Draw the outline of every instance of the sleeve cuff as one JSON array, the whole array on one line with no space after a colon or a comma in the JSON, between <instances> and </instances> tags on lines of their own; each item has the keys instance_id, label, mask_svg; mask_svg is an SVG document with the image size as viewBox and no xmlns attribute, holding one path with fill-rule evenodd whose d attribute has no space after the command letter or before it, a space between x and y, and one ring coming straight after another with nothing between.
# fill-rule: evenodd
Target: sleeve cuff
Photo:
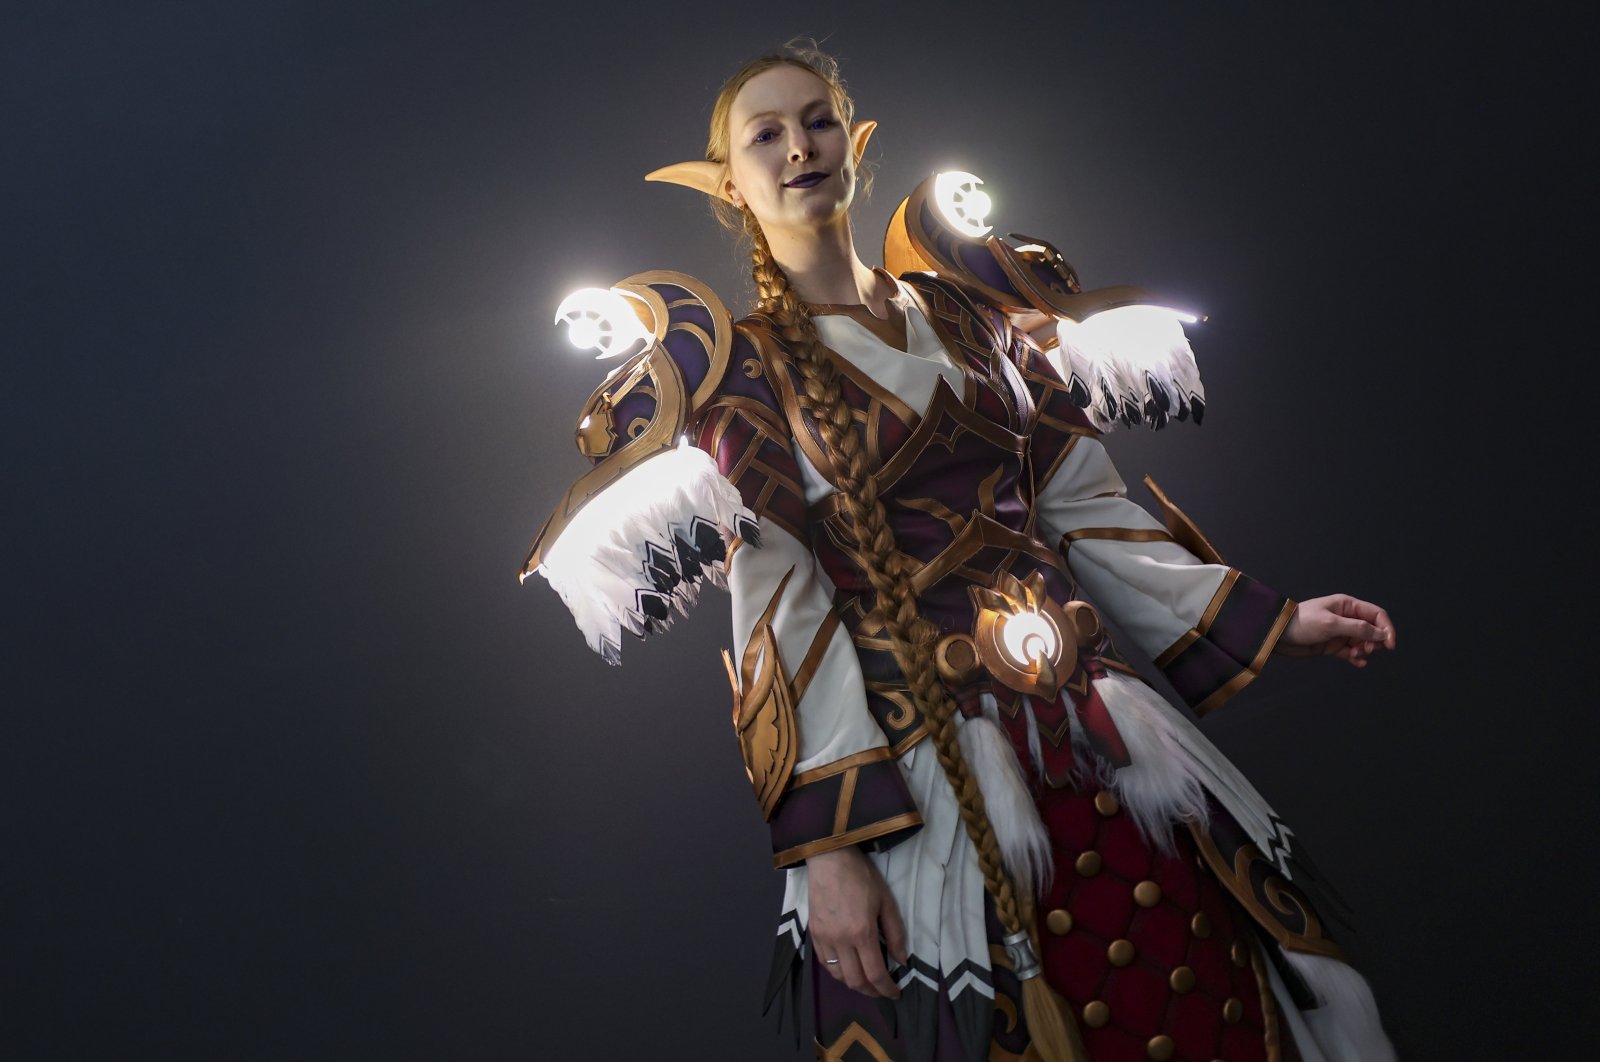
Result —
<instances>
[{"instance_id":1,"label":"sleeve cuff","mask_svg":"<svg viewBox=\"0 0 1600 1062\"><path fill-rule=\"evenodd\" d=\"M1198 623L1158 656L1154 662L1197 715L1208 714L1250 683L1259 673L1296 610L1296 602L1233 568L1229 570Z\"/></svg>"},{"instance_id":2,"label":"sleeve cuff","mask_svg":"<svg viewBox=\"0 0 1600 1062\"><path fill-rule=\"evenodd\" d=\"M775 867L783 868L800 863L811 856L854 844L868 851L884 850L913 834L923 822L891 750L884 746L866 750L794 776L770 821Z\"/></svg>"}]
</instances>

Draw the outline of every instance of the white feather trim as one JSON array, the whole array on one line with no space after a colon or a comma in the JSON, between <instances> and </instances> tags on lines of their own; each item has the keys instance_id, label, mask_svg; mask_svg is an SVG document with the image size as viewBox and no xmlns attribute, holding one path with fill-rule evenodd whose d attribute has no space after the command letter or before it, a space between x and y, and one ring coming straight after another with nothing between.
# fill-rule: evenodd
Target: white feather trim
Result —
<instances>
[{"instance_id":1,"label":"white feather trim","mask_svg":"<svg viewBox=\"0 0 1600 1062\"><path fill-rule=\"evenodd\" d=\"M1289 862L1292 832L1249 781L1191 722L1139 678L1113 673L1095 683L1129 749L1133 764L1117 772L1113 783L1152 843L1161 844L1166 835L1159 816L1175 813L1172 822L1194 813L1195 785L1210 793L1247 833L1285 878L1293 878Z\"/></svg>"},{"instance_id":2,"label":"white feather trim","mask_svg":"<svg viewBox=\"0 0 1600 1062\"><path fill-rule=\"evenodd\" d=\"M1317 998L1319 1006L1299 1013L1327 1062L1393 1062L1397 1055L1383 1028L1375 1000L1369 985L1359 972L1343 962L1324 956L1303 953L1285 949L1282 953L1289 963L1304 980Z\"/></svg>"},{"instance_id":3,"label":"white feather trim","mask_svg":"<svg viewBox=\"0 0 1600 1062\"><path fill-rule=\"evenodd\" d=\"M1006 866L1019 888L1041 895L1048 886L1052 867L1051 839L1040 818L1012 748L997 724L984 716L963 721L958 732L963 757L974 774Z\"/></svg>"},{"instance_id":4,"label":"white feather trim","mask_svg":"<svg viewBox=\"0 0 1600 1062\"><path fill-rule=\"evenodd\" d=\"M1119 423L1126 426L1145 425L1158 430L1170 420L1193 418L1198 425L1204 414L1204 391L1192 351L1176 313L1160 306L1136 305L1113 308L1092 315L1080 323L1060 318L1057 323L1059 347L1050 352L1060 374L1097 429L1108 432Z\"/></svg>"},{"instance_id":5,"label":"white feather trim","mask_svg":"<svg viewBox=\"0 0 1600 1062\"><path fill-rule=\"evenodd\" d=\"M677 448L648 458L589 501L548 548L539 570L567 605L590 647L610 663L620 664L620 632L641 636L669 628L676 614L687 613L705 582L726 586L726 549L736 536L759 547L756 518L705 452L682 442Z\"/></svg>"},{"instance_id":6,"label":"white feather trim","mask_svg":"<svg viewBox=\"0 0 1600 1062\"><path fill-rule=\"evenodd\" d=\"M1177 713L1146 684L1115 673L1093 683L1127 746L1131 763L1102 780L1110 782L1147 841L1166 853L1173 851L1171 824L1188 819L1208 821L1204 775L1176 735L1170 719Z\"/></svg>"}]
</instances>

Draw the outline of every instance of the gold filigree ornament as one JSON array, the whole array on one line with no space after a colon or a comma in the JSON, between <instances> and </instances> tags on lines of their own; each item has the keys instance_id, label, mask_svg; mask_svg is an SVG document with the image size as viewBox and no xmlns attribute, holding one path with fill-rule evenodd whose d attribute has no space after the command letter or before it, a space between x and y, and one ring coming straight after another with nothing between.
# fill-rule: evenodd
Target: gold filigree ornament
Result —
<instances>
[{"instance_id":1,"label":"gold filigree ornament","mask_svg":"<svg viewBox=\"0 0 1600 1062\"><path fill-rule=\"evenodd\" d=\"M794 697L771 621L784 589L793 574L793 569L783 578L761 618L756 623L736 672L731 655L725 650L722 655L733 692L733 722L748 775L764 818L769 820L791 778L798 754L798 740Z\"/></svg>"},{"instance_id":2,"label":"gold filigree ornament","mask_svg":"<svg viewBox=\"0 0 1600 1062\"><path fill-rule=\"evenodd\" d=\"M995 680L1018 692L1052 699L1076 669L1079 644L1091 641L1099 634L1099 618L1087 604L1074 601L1064 608L1048 598L1042 573L1036 572L1024 582L1001 572L993 589L976 586L969 588L977 613L973 639L980 662Z\"/></svg>"}]
</instances>

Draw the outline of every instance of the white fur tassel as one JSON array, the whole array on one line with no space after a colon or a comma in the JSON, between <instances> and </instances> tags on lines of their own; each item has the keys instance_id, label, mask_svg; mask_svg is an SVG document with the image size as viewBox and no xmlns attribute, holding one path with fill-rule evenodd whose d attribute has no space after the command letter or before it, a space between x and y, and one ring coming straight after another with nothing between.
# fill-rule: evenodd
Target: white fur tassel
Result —
<instances>
[{"instance_id":1,"label":"white fur tassel","mask_svg":"<svg viewBox=\"0 0 1600 1062\"><path fill-rule=\"evenodd\" d=\"M1299 1012L1327 1062L1394 1062L1395 1050L1383 1029L1374 997L1365 979L1349 965L1329 957L1284 950L1283 955L1309 986L1320 1004L1316 1008Z\"/></svg>"},{"instance_id":2,"label":"white fur tassel","mask_svg":"<svg viewBox=\"0 0 1600 1062\"><path fill-rule=\"evenodd\" d=\"M637 636L669 628L676 614L687 613L705 582L724 587L726 578L725 549L736 536L758 546L756 519L704 450L684 444L649 458L590 500L548 549L539 570L568 607L590 647L611 663L620 664L620 634L624 630Z\"/></svg>"},{"instance_id":3,"label":"white fur tassel","mask_svg":"<svg viewBox=\"0 0 1600 1062\"><path fill-rule=\"evenodd\" d=\"M1051 842L1033 801L1013 750L998 726L986 717L965 719L958 730L963 757L974 774L1006 866L1018 888L1041 894L1048 887L1052 864Z\"/></svg>"}]
</instances>

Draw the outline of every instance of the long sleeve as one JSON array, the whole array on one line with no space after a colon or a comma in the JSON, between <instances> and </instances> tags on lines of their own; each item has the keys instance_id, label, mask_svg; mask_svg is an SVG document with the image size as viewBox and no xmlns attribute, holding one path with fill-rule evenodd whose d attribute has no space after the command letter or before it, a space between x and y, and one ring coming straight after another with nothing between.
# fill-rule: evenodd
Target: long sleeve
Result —
<instances>
[{"instance_id":1,"label":"long sleeve","mask_svg":"<svg viewBox=\"0 0 1600 1062\"><path fill-rule=\"evenodd\" d=\"M922 819L884 735L867 708L865 689L854 646L831 606L832 585L818 565L806 534L804 477L778 412L747 401L714 402L698 433L699 441L757 516L761 544L736 543L729 570L734 650L728 666L740 700L736 721L747 766L770 826L775 866L787 867L820 853L857 843L870 851L888 847L919 829Z\"/></svg>"},{"instance_id":2,"label":"long sleeve","mask_svg":"<svg viewBox=\"0 0 1600 1062\"><path fill-rule=\"evenodd\" d=\"M1035 476L1038 538L1057 545L1081 589L1149 656L1190 706L1201 715L1220 705L1257 676L1294 612L1294 601L1224 563L1207 563L1184 546L1146 510L1126 497L1126 486L1053 362L1019 331L1013 331L1011 353L1035 401L1035 412L1030 431L1030 454Z\"/></svg>"}]
</instances>

